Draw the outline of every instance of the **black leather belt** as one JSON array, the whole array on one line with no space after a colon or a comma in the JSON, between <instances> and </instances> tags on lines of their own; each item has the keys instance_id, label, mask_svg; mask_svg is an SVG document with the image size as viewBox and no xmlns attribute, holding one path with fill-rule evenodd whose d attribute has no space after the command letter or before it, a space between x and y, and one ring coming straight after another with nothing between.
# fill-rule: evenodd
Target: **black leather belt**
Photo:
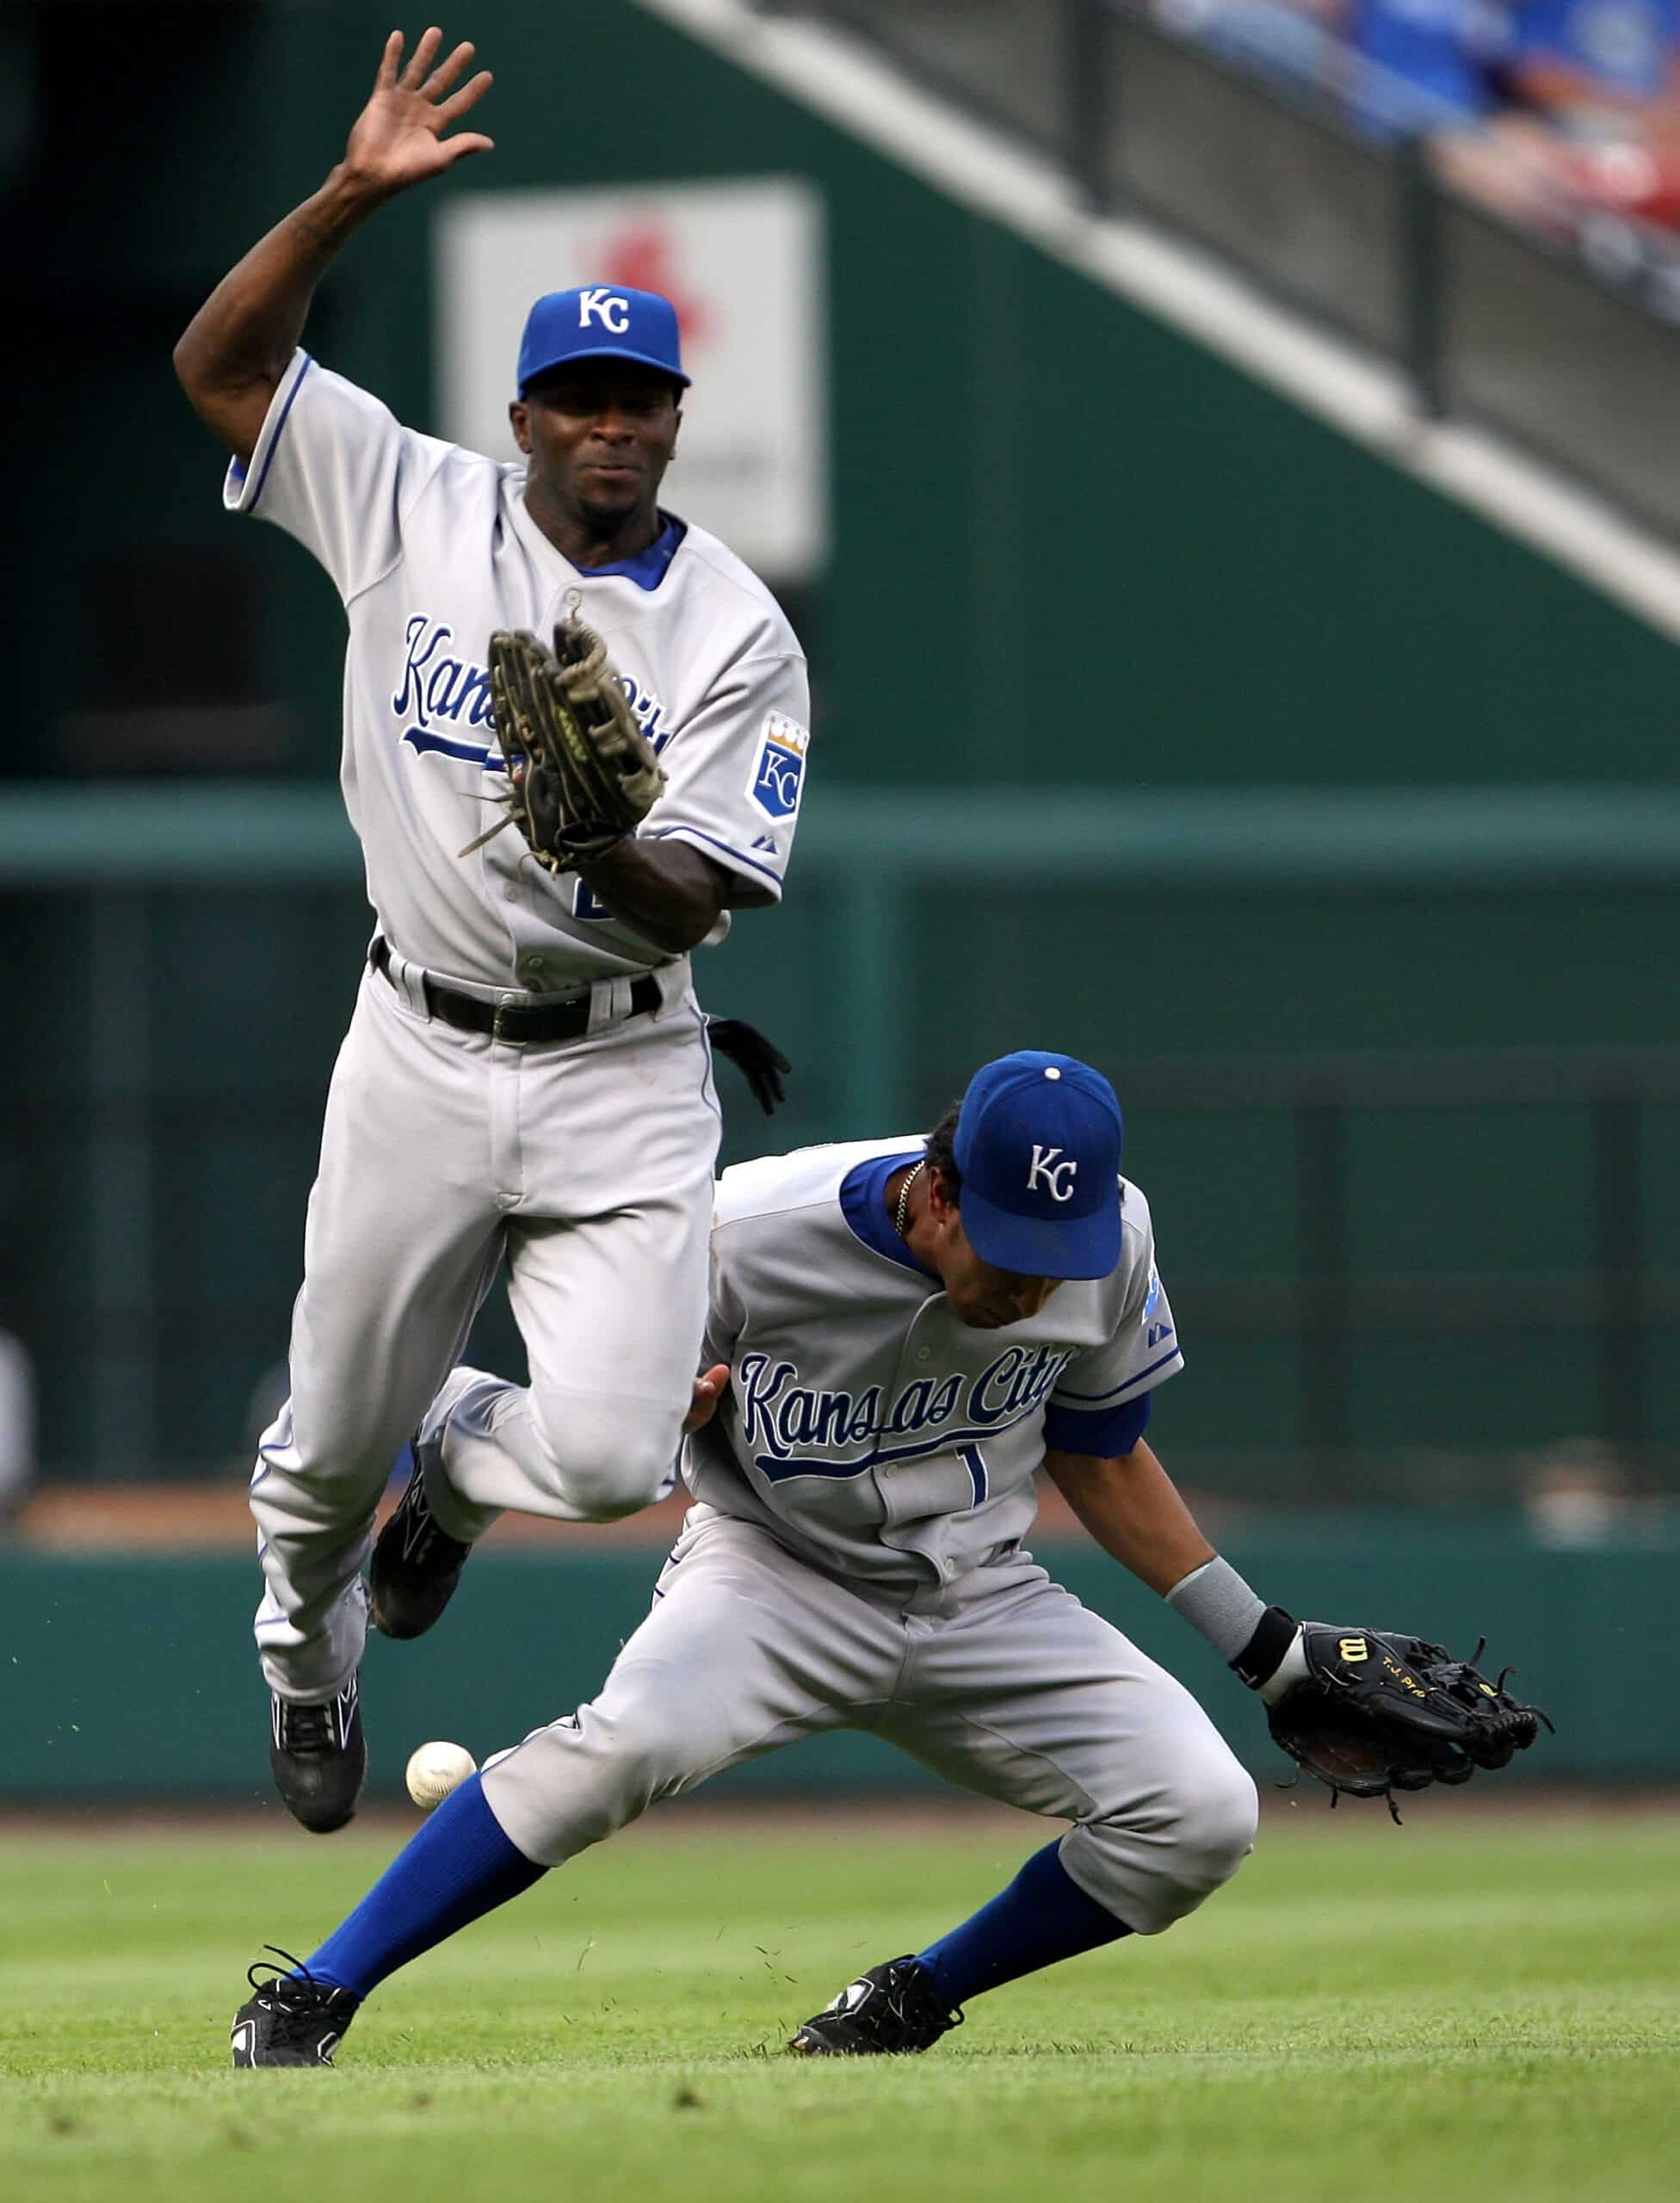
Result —
<instances>
[{"instance_id":1,"label":"black leather belt","mask_svg":"<svg viewBox=\"0 0 1680 2203\"><path fill-rule=\"evenodd\" d=\"M422 984L429 1015L459 1029L486 1035L497 1041L518 1044L553 1043L580 1038L586 1033L590 1021L591 991L588 986L576 997L549 1004L503 1004L487 1002L448 987L424 975ZM649 975L635 979L630 989L630 1015L645 1013L658 1008L663 998L658 981ZM376 937L369 952L368 963L389 982L391 978L391 952L384 937Z\"/></svg>"}]
</instances>

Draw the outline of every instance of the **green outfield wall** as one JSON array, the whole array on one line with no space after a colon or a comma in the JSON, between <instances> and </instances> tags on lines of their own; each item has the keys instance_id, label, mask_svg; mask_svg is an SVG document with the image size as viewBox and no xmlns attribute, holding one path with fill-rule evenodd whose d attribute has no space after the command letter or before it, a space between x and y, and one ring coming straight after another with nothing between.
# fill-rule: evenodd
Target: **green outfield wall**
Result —
<instances>
[{"instance_id":1,"label":"green outfield wall","mask_svg":"<svg viewBox=\"0 0 1680 2203\"><path fill-rule=\"evenodd\" d=\"M0 1552L0 1590L7 1667L0 1801L122 1801L173 1796L273 1802L266 1762L267 1701L248 1637L258 1577L240 1558L51 1558ZM1442 1528L1400 1512L1283 1515L1225 1540L1230 1558L1267 1595L1299 1611L1437 1632L1465 1653L1485 1631L1492 1664L1520 1661L1522 1684L1558 1725L1508 1778L1627 1781L1680 1779L1680 1729L1657 1722L1628 1677L1638 1675L1657 1618L1670 1607L1679 1546L1672 1531L1579 1550L1538 1547L1517 1521L1486 1516ZM619 1645L645 1613L658 1555L620 1546L545 1555L487 1552L473 1561L445 1625L423 1643L371 1642L361 1679L375 1790L398 1790L408 1752L438 1736L464 1742L481 1758L592 1696ZM1052 1571L1200 1694L1238 1753L1258 1774L1282 1775L1257 1704L1177 1617L1089 1546L1045 1549ZM720 1797L755 1790L814 1797L929 1787L932 1778L872 1738L848 1735L797 1746L718 1780Z\"/></svg>"},{"instance_id":2,"label":"green outfield wall","mask_svg":"<svg viewBox=\"0 0 1680 2203\"><path fill-rule=\"evenodd\" d=\"M1217 1489L1307 1500L1332 1488L1303 1450L1505 1454L1498 1488L1516 1488L1518 1452L1583 1435L1666 1453L1655 1479L1680 1488L1680 1058L1674 1051L1673 974L1680 946L1680 798L1667 790L1552 790L1146 794L936 799L839 789L812 805L785 909L744 917L725 947L696 959L703 1000L763 1022L796 1064L787 1108L768 1122L724 1066L725 1158L927 1125L985 1058L1019 1046L1059 1047L1111 1073L1128 1112L1127 1169L1146 1189L1190 1368L1161 1404L1165 1446L1269 1455L1240 1477L1203 1467ZM0 810L0 925L28 1069L0 1095L0 1312L37 1358L51 1472L89 1478L213 1473L249 1449L252 1387L284 1355L328 1073L353 997L368 926L356 852L332 789L19 791ZM521 1352L499 1296L487 1311L473 1357L517 1375ZM1329 1262L1357 1295L1338 1346L1321 1331ZM1329 1351L1343 1361L1340 1423L1312 1410L1314 1373ZM1183 1072L1211 1053L1218 1077Z\"/></svg>"}]
</instances>

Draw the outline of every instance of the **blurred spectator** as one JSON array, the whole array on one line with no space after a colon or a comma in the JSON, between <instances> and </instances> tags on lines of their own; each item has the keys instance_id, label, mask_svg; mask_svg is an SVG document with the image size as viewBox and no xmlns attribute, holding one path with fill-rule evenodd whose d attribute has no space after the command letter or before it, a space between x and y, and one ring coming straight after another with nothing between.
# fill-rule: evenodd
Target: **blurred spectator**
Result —
<instances>
[{"instance_id":1,"label":"blurred spectator","mask_svg":"<svg viewBox=\"0 0 1680 2203\"><path fill-rule=\"evenodd\" d=\"M1635 127L1641 134L1660 126L1672 132L1680 100L1680 6L1673 0L1516 0L1510 77L1516 93L1555 119L1585 126Z\"/></svg>"},{"instance_id":2,"label":"blurred spectator","mask_svg":"<svg viewBox=\"0 0 1680 2203\"><path fill-rule=\"evenodd\" d=\"M1595 209L1680 228L1680 0L1154 0L1162 21L1271 80L1332 100L1364 134L1380 139L1427 139L1436 170L1461 191L1499 212L1559 233L1575 233Z\"/></svg>"},{"instance_id":3,"label":"blurred spectator","mask_svg":"<svg viewBox=\"0 0 1680 2203\"><path fill-rule=\"evenodd\" d=\"M1330 83L1337 80L1338 58L1343 50L1343 0L1155 0L1155 13L1167 27L1286 84Z\"/></svg>"},{"instance_id":4,"label":"blurred spectator","mask_svg":"<svg viewBox=\"0 0 1680 2203\"><path fill-rule=\"evenodd\" d=\"M0 1329L0 1525L10 1524L18 1517L33 1489L36 1478L34 1386L32 1361L22 1341L10 1332Z\"/></svg>"},{"instance_id":5,"label":"blurred spectator","mask_svg":"<svg viewBox=\"0 0 1680 2203\"><path fill-rule=\"evenodd\" d=\"M1557 157L1563 182L1590 199L1672 227L1680 227L1680 0L1520 0L1515 16L1516 37L1508 71L1511 98L1558 133Z\"/></svg>"},{"instance_id":6,"label":"blurred spectator","mask_svg":"<svg viewBox=\"0 0 1680 2203\"><path fill-rule=\"evenodd\" d=\"M1297 89L1307 84L1350 110L1363 129L1381 138L1409 136L1478 121L1498 114L1507 100L1503 70L1516 46L1512 21L1516 0L1154 0L1154 12L1170 28Z\"/></svg>"},{"instance_id":7,"label":"blurred spectator","mask_svg":"<svg viewBox=\"0 0 1680 2203\"><path fill-rule=\"evenodd\" d=\"M1497 114L1507 103L1506 69L1515 45L1514 6L1506 0L1347 0L1342 28L1359 61L1352 71L1351 104L1361 124L1381 136L1409 135L1480 121Z\"/></svg>"},{"instance_id":8,"label":"blurred spectator","mask_svg":"<svg viewBox=\"0 0 1680 2203\"><path fill-rule=\"evenodd\" d=\"M1431 133L1439 167L1450 181L1499 209L1552 227L1571 227L1582 203L1680 227L1680 0L1348 0L1345 29L1362 64L1353 102L1362 122L1382 134Z\"/></svg>"}]
</instances>

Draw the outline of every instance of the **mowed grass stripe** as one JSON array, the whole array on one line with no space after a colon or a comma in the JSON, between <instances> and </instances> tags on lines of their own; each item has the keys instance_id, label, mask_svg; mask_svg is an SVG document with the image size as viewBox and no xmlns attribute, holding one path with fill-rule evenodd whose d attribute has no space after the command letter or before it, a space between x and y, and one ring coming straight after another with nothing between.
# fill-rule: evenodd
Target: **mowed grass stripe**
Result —
<instances>
[{"instance_id":1,"label":"mowed grass stripe","mask_svg":"<svg viewBox=\"0 0 1680 2203\"><path fill-rule=\"evenodd\" d=\"M256 2180L328 2203L538 2195L614 2199L634 2187L684 2200L925 2196L1035 2203L1038 2195L1172 2203L1268 2182L1300 2200L1431 2195L1431 2203L1553 2203L1673 2198L1671 2106L1680 2070L1680 1915L1671 1823L1633 1818L1473 1821L1421 1805L1403 1832L1338 1816L1276 1815L1238 1882L1169 1936L1120 1945L976 2002L967 2027L923 2060L814 2064L781 2055L784 2033L862 1965L916 1943L991 1891L1035 1841L1029 1823L701 1827L663 1842L647 1830L590 1855L391 1984L356 2023L336 2074L232 2076L225 2034L247 1961L267 1937L308 1947L395 1848L390 1835L316 1843L288 1834L12 1838L0 1843L6 1901L0 2034L0 2154L31 2203L241 2192Z\"/></svg>"}]
</instances>

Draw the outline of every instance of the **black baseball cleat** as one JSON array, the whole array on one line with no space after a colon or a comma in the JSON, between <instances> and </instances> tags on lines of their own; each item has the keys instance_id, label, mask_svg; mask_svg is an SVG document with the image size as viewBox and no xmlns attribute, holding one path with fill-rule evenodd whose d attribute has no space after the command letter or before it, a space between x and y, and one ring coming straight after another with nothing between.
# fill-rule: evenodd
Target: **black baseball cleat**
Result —
<instances>
[{"instance_id":1,"label":"black baseball cleat","mask_svg":"<svg viewBox=\"0 0 1680 2203\"><path fill-rule=\"evenodd\" d=\"M374 1546L370 1565L371 1615L374 1626L389 1638L411 1640L428 1632L438 1620L453 1595L472 1546L448 1536L439 1526L426 1501L424 1477L417 1447L413 1470L402 1499L385 1523Z\"/></svg>"},{"instance_id":2,"label":"black baseball cleat","mask_svg":"<svg viewBox=\"0 0 1680 2203\"><path fill-rule=\"evenodd\" d=\"M231 2032L232 2059L235 2069L280 2066L330 2066L337 2046L358 2009L359 2000L348 1990L316 1981L287 1953L275 1950L276 1957L286 1960L286 1970L262 1960L247 1970L253 1994L235 2015Z\"/></svg>"},{"instance_id":3,"label":"black baseball cleat","mask_svg":"<svg viewBox=\"0 0 1680 2203\"><path fill-rule=\"evenodd\" d=\"M962 2023L961 2011L947 2011L935 1996L930 1974L908 1954L870 1970L846 1987L827 2009L800 2027L788 2046L791 2052L805 2055L904 2054L925 2051L944 2034Z\"/></svg>"},{"instance_id":4,"label":"black baseball cleat","mask_svg":"<svg viewBox=\"0 0 1680 2203\"><path fill-rule=\"evenodd\" d=\"M367 1749L360 1712L358 1679L354 1674L342 1690L325 1702L299 1703L272 1695L271 1766L278 1792L293 1817L312 1832L330 1833L345 1825L355 1813L367 1769Z\"/></svg>"}]
</instances>

